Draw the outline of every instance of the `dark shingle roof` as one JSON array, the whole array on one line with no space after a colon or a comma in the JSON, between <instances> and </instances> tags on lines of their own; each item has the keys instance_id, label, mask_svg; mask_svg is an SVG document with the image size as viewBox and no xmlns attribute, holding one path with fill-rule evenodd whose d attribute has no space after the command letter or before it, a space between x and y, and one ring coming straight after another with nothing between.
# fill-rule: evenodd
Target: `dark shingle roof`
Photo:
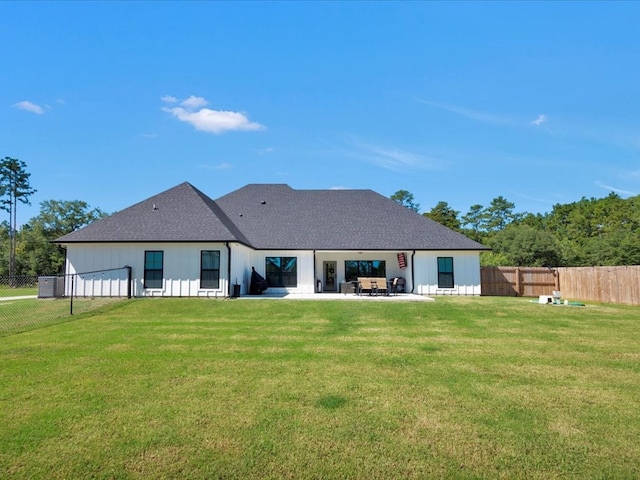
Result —
<instances>
[{"instance_id":1,"label":"dark shingle roof","mask_svg":"<svg viewBox=\"0 0 640 480\"><path fill-rule=\"evenodd\" d=\"M284 184L250 184L214 201L188 183L184 183L59 239L58 243L91 242L152 242L237 241L258 249L333 250L471 250L487 249L482 245L427 218L371 190L295 190Z\"/></svg>"},{"instance_id":2,"label":"dark shingle roof","mask_svg":"<svg viewBox=\"0 0 640 480\"><path fill-rule=\"evenodd\" d=\"M295 190L287 185L251 184L220 198L215 201L236 224L254 248L263 249L367 250L431 250L440 249L471 250L486 249L482 245L371 190Z\"/></svg>"},{"instance_id":3,"label":"dark shingle roof","mask_svg":"<svg viewBox=\"0 0 640 480\"><path fill-rule=\"evenodd\" d=\"M191 185L185 182L177 186L62 237L55 241L59 243L94 242L181 242L210 241L238 241L246 243L246 239L213 201L207 196Z\"/></svg>"}]
</instances>

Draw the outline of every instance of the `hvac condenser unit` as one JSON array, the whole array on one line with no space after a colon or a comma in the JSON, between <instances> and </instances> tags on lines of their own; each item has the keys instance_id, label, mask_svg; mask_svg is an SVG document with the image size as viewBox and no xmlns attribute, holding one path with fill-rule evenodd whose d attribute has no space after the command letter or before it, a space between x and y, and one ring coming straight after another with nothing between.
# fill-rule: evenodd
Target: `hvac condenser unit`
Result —
<instances>
[{"instance_id":1,"label":"hvac condenser unit","mask_svg":"<svg viewBox=\"0 0 640 480\"><path fill-rule=\"evenodd\" d=\"M42 276L38 278L38 298L60 298L64 296L65 284L63 276Z\"/></svg>"}]
</instances>

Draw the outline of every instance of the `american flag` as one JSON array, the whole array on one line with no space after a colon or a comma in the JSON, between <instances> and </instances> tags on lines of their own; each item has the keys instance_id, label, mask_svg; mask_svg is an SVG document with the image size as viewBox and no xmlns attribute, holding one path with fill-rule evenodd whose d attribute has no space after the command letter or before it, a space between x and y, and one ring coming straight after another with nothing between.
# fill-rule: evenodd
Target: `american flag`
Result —
<instances>
[{"instance_id":1,"label":"american flag","mask_svg":"<svg viewBox=\"0 0 640 480\"><path fill-rule=\"evenodd\" d=\"M402 269L406 268L406 257L404 252L402 252L397 254L398 261L399 265L399 268Z\"/></svg>"}]
</instances>

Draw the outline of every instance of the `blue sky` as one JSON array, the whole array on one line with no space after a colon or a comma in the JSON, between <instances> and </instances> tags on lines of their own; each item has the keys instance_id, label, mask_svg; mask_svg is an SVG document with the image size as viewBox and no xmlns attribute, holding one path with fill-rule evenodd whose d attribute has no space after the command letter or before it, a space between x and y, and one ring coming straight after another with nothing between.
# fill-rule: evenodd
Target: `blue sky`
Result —
<instances>
[{"instance_id":1,"label":"blue sky","mask_svg":"<svg viewBox=\"0 0 640 480\"><path fill-rule=\"evenodd\" d=\"M367 188L388 196L401 189L410 191L425 212L442 200L464 215L472 204L487 205L499 195L516 204L516 211L549 212L554 204L617 193L624 197L640 194L640 2L67 2L0 2L0 156L23 159L37 193L31 197L32 207L19 205L19 224L38 214L40 201L51 200L82 200L111 214L187 180L214 199L249 183L286 183L296 189Z\"/></svg>"}]
</instances>

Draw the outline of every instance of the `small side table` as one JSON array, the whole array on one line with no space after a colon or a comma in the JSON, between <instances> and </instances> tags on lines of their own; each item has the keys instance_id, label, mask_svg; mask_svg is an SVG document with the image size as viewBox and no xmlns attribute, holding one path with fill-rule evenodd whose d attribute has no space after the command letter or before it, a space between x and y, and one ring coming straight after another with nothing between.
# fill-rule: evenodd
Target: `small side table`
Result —
<instances>
[{"instance_id":1,"label":"small side table","mask_svg":"<svg viewBox=\"0 0 640 480\"><path fill-rule=\"evenodd\" d=\"M353 282L346 282L344 283L340 283L339 285L340 289L340 293L345 295L349 293L354 293L356 292L356 288Z\"/></svg>"}]
</instances>

